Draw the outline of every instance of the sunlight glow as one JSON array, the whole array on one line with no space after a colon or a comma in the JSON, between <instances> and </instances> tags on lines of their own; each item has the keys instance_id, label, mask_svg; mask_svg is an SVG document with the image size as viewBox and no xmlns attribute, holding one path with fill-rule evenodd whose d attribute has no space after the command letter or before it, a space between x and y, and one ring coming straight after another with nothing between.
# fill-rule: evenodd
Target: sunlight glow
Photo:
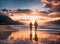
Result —
<instances>
[{"instance_id":1,"label":"sunlight glow","mask_svg":"<svg viewBox=\"0 0 60 44\"><path fill-rule=\"evenodd\" d=\"M39 25L44 25L44 23L48 21L52 21L60 19L60 17L58 18L53 18L40 16L34 15L36 16L23 15L25 16L16 15L14 16L9 17L15 21L23 22L24 23L28 25L30 24L28 23L32 22L33 25L35 22L36 20Z\"/></svg>"},{"instance_id":2,"label":"sunlight glow","mask_svg":"<svg viewBox=\"0 0 60 44\"><path fill-rule=\"evenodd\" d=\"M36 37L35 36L35 31L33 29L32 34L32 38Z\"/></svg>"},{"instance_id":3,"label":"sunlight glow","mask_svg":"<svg viewBox=\"0 0 60 44\"><path fill-rule=\"evenodd\" d=\"M36 19L37 20L41 17L37 16L30 16L26 15L24 16L13 16L15 17L11 16L11 18L14 20L22 20L20 19L27 21L28 20L33 23L34 23Z\"/></svg>"}]
</instances>

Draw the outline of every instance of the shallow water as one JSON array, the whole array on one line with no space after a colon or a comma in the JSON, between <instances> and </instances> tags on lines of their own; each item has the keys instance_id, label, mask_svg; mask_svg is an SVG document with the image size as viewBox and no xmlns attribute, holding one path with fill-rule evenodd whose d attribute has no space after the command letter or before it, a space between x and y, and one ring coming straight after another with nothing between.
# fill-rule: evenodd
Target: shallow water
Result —
<instances>
[{"instance_id":1,"label":"shallow water","mask_svg":"<svg viewBox=\"0 0 60 44\"><path fill-rule=\"evenodd\" d=\"M47 29L48 30L42 29L41 29L37 31L36 32L35 34L35 29L33 28L31 32L29 29L20 29L19 31L13 32L6 38L8 39L0 40L0 44L60 44L60 32L54 30L54 31ZM53 32L53 33L52 34L52 32Z\"/></svg>"}]
</instances>

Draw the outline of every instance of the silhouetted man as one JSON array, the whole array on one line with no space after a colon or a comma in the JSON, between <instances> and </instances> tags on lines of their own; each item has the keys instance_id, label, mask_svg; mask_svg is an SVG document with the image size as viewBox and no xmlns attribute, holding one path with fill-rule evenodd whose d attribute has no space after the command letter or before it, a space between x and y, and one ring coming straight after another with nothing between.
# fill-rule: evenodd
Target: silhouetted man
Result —
<instances>
[{"instance_id":1,"label":"silhouetted man","mask_svg":"<svg viewBox=\"0 0 60 44\"><path fill-rule=\"evenodd\" d=\"M34 24L35 28L35 41L38 41L37 32L37 27L38 25L36 21L35 22Z\"/></svg>"},{"instance_id":2,"label":"silhouetted man","mask_svg":"<svg viewBox=\"0 0 60 44\"><path fill-rule=\"evenodd\" d=\"M34 25L35 27L35 31L37 31L37 27L38 25L36 21L35 21Z\"/></svg>"}]
</instances>

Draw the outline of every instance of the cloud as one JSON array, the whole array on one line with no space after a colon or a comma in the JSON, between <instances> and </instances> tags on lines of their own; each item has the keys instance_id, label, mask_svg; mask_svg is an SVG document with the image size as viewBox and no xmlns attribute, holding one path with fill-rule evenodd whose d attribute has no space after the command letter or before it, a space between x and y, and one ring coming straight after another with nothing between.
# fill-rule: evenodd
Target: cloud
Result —
<instances>
[{"instance_id":1,"label":"cloud","mask_svg":"<svg viewBox=\"0 0 60 44\"><path fill-rule=\"evenodd\" d=\"M48 16L48 12L44 11L40 11L39 13L41 14L38 15L43 16Z\"/></svg>"},{"instance_id":2,"label":"cloud","mask_svg":"<svg viewBox=\"0 0 60 44\"><path fill-rule=\"evenodd\" d=\"M42 2L44 2L45 7L48 7L46 8L50 7L51 8L56 6L60 6L60 0L42 0Z\"/></svg>"},{"instance_id":3,"label":"cloud","mask_svg":"<svg viewBox=\"0 0 60 44\"><path fill-rule=\"evenodd\" d=\"M17 9L18 12L27 13L32 12L32 10L28 9Z\"/></svg>"},{"instance_id":4,"label":"cloud","mask_svg":"<svg viewBox=\"0 0 60 44\"><path fill-rule=\"evenodd\" d=\"M43 5L45 8L49 8L51 12L51 13L48 14L49 17L49 14L52 18L52 16L56 17L60 17L60 12L59 14L60 10L60 0L40 0L45 4Z\"/></svg>"},{"instance_id":5,"label":"cloud","mask_svg":"<svg viewBox=\"0 0 60 44\"><path fill-rule=\"evenodd\" d=\"M47 3L43 4L43 7L46 8L51 8L53 6L51 4Z\"/></svg>"},{"instance_id":6,"label":"cloud","mask_svg":"<svg viewBox=\"0 0 60 44\"><path fill-rule=\"evenodd\" d=\"M56 2L59 2L60 0L40 0L43 2L54 2L52 1Z\"/></svg>"},{"instance_id":7,"label":"cloud","mask_svg":"<svg viewBox=\"0 0 60 44\"><path fill-rule=\"evenodd\" d=\"M50 17L60 17L60 13L58 12L53 12L47 15Z\"/></svg>"},{"instance_id":8,"label":"cloud","mask_svg":"<svg viewBox=\"0 0 60 44\"><path fill-rule=\"evenodd\" d=\"M60 12L60 5L58 5L53 7L52 6L51 11L56 12Z\"/></svg>"}]
</instances>

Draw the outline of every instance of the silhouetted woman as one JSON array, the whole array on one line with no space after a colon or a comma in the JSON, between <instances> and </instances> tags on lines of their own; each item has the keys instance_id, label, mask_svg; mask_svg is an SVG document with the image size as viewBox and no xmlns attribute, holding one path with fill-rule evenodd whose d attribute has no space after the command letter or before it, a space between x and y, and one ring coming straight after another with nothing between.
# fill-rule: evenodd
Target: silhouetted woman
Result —
<instances>
[{"instance_id":1,"label":"silhouetted woman","mask_svg":"<svg viewBox=\"0 0 60 44\"><path fill-rule=\"evenodd\" d=\"M32 22L30 22L30 30L32 30Z\"/></svg>"},{"instance_id":2,"label":"silhouetted woman","mask_svg":"<svg viewBox=\"0 0 60 44\"><path fill-rule=\"evenodd\" d=\"M30 39L32 42L32 22L30 22Z\"/></svg>"}]
</instances>

